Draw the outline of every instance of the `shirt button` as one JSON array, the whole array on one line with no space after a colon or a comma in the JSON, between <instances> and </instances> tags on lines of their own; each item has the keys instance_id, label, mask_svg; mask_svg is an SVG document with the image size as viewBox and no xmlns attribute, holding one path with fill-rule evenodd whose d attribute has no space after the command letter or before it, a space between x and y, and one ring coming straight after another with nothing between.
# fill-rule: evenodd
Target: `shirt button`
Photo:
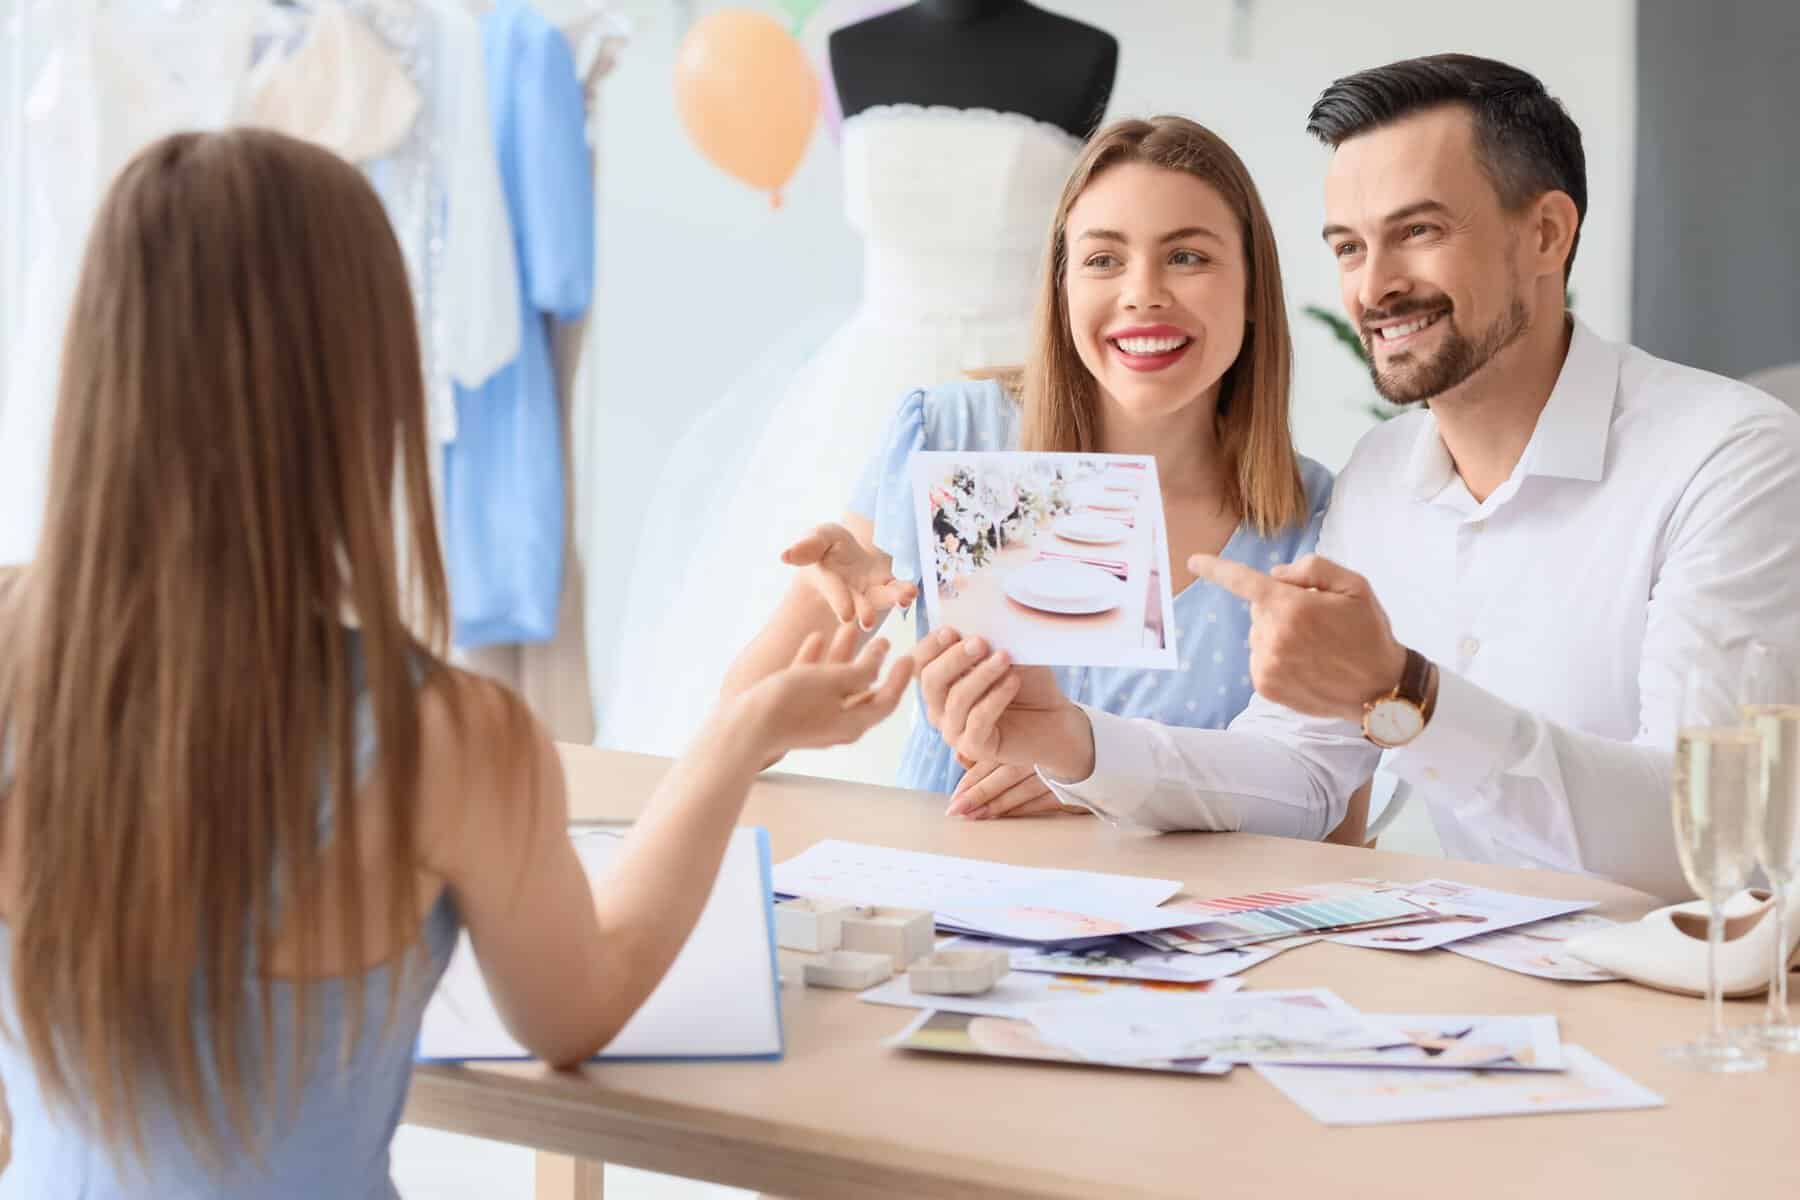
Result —
<instances>
[{"instance_id":1,"label":"shirt button","mask_svg":"<svg viewBox=\"0 0 1800 1200\"><path fill-rule=\"evenodd\" d=\"M1440 773L1435 767L1427 767L1424 772L1425 777L1434 783L1440 779Z\"/></svg>"},{"instance_id":2,"label":"shirt button","mask_svg":"<svg viewBox=\"0 0 1800 1200\"><path fill-rule=\"evenodd\" d=\"M1458 647L1460 656L1466 661L1473 658L1481 648L1478 640L1470 635L1461 639Z\"/></svg>"}]
</instances>

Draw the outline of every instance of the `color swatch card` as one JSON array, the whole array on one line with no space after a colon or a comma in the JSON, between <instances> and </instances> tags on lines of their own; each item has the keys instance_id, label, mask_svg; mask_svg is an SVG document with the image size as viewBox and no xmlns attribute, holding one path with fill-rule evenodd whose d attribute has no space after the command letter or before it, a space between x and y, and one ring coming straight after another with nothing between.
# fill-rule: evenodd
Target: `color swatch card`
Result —
<instances>
[{"instance_id":1,"label":"color swatch card","mask_svg":"<svg viewBox=\"0 0 1800 1200\"><path fill-rule=\"evenodd\" d=\"M1232 1070L1229 1063L1203 1059L1109 1062L1088 1058L1048 1039L1028 1019L936 1010L927 1010L886 1044L892 1047L920 1052L998 1058L1224 1077Z\"/></svg>"},{"instance_id":2,"label":"color swatch card","mask_svg":"<svg viewBox=\"0 0 1800 1200\"><path fill-rule=\"evenodd\" d=\"M1008 950L1012 971L1184 983L1212 981L1238 973L1262 959L1249 955L1218 954L1198 955L1181 951L1164 951L1130 938L1110 938L1099 942L1057 947L988 941L966 937L945 944L940 948L999 946Z\"/></svg>"},{"instance_id":3,"label":"color swatch card","mask_svg":"<svg viewBox=\"0 0 1800 1200\"><path fill-rule=\"evenodd\" d=\"M1418 1071L1403 1068L1321 1067L1258 1064L1257 1071L1296 1104L1321 1122L1332 1125L1370 1125L1498 1116L1637 1109L1661 1107L1665 1101L1578 1046L1565 1045L1567 1069L1560 1073L1483 1070Z\"/></svg>"},{"instance_id":4,"label":"color swatch card","mask_svg":"<svg viewBox=\"0 0 1800 1200\"><path fill-rule=\"evenodd\" d=\"M1247 946L1302 935L1354 929L1363 929L1430 920L1436 915L1401 892L1378 891L1355 883L1335 883L1300 888L1173 903L1166 908L1197 915L1203 919L1177 930L1159 932L1146 940L1170 949L1215 950Z\"/></svg>"},{"instance_id":5,"label":"color swatch card","mask_svg":"<svg viewBox=\"0 0 1800 1200\"><path fill-rule=\"evenodd\" d=\"M1426 1070L1467 1069L1533 1071L1564 1071L1566 1062L1555 1016L1545 1014L1514 1016L1411 1014L1365 1014L1371 1023L1392 1032L1388 1044L1378 1048L1336 1050L1287 1057L1289 1065L1401 1067Z\"/></svg>"},{"instance_id":6,"label":"color swatch card","mask_svg":"<svg viewBox=\"0 0 1800 1200\"><path fill-rule=\"evenodd\" d=\"M1576 936L1612 927L1616 922L1589 912L1578 912L1464 939L1445 946L1449 952L1519 973L1547 979L1575 982L1602 982L1619 980L1619 976L1574 957L1564 949L1565 943Z\"/></svg>"},{"instance_id":7,"label":"color swatch card","mask_svg":"<svg viewBox=\"0 0 1800 1200\"><path fill-rule=\"evenodd\" d=\"M1325 988L1191 995L1159 990L1116 990L1091 1003L1054 1002L1032 1010L1027 1016L1047 1039L1100 1062L1205 1058L1234 1062L1288 1061L1341 1051L1364 1050L1390 1045L1404 1035L1360 1013Z\"/></svg>"},{"instance_id":8,"label":"color swatch card","mask_svg":"<svg viewBox=\"0 0 1800 1200\"><path fill-rule=\"evenodd\" d=\"M1376 880L1353 880L1353 884L1388 890L1432 911L1431 920L1399 929L1383 929L1346 933L1332 937L1332 941L1361 947L1415 951L1440 947L1470 938L1592 908L1596 902L1556 900L1512 894L1439 879L1397 884Z\"/></svg>"},{"instance_id":9,"label":"color swatch card","mask_svg":"<svg viewBox=\"0 0 1800 1200\"><path fill-rule=\"evenodd\" d=\"M1178 881L1067 870L1031 868L826 839L774 868L774 888L780 895L837 899L852 903L922 908L933 912L941 929L1035 943L1058 943L1164 928L1191 920L1186 914L1157 906L1181 889Z\"/></svg>"},{"instance_id":10,"label":"color swatch card","mask_svg":"<svg viewBox=\"0 0 1800 1200\"><path fill-rule=\"evenodd\" d=\"M1150 992L1190 999L1229 994L1244 986L1239 979L1218 979L1197 984L1049 974L1032 972L1012 972L988 991L970 996L915 993L903 974L858 994L860 1000L869 1003L909 1008L925 1008L982 1015L1026 1018L1039 1009L1052 1004L1079 1011L1097 1011L1109 996L1119 993L1141 994Z\"/></svg>"}]
</instances>

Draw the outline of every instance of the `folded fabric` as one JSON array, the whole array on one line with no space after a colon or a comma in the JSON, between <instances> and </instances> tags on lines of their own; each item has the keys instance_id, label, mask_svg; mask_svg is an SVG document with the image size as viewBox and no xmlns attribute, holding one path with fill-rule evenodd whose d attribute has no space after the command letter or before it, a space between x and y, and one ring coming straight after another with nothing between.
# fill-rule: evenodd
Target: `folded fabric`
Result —
<instances>
[{"instance_id":1,"label":"folded fabric","mask_svg":"<svg viewBox=\"0 0 1800 1200\"><path fill-rule=\"evenodd\" d=\"M367 163L392 153L412 127L424 100L404 68L373 33L339 4L324 0L316 10L308 36L290 57L271 56L260 65L241 114L246 123L267 127L328 147L353 163Z\"/></svg>"}]
</instances>

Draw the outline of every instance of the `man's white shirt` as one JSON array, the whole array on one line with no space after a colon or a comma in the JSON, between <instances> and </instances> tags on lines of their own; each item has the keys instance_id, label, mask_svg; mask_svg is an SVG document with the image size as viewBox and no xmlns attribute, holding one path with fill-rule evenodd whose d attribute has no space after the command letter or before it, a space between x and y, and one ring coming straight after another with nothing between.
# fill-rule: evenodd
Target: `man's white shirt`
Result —
<instances>
[{"instance_id":1,"label":"man's white shirt","mask_svg":"<svg viewBox=\"0 0 1800 1200\"><path fill-rule=\"evenodd\" d=\"M1735 723L1733 692L1743 646L1753 636L1800 654L1800 416L1753 388L1601 339L1577 319L1563 368L1516 470L1482 503L1462 483L1428 410L1393 419L1365 435L1337 482L1317 552L1368 578L1399 639L1439 664L1441 685L1432 721L1411 745L1383 754L1349 721L1306 717L1259 697L1225 730L1191 730L1091 710L1096 768L1079 783L1044 777L1060 799L1112 818L1160 829L1231 829L1320 839L1341 821L1348 797L1380 763L1427 805L1445 852L1453 858L1593 873L1666 897L1690 894L1680 872L1671 823L1670 770L1684 674L1690 663L1709 671L1708 718Z\"/></svg>"}]
</instances>

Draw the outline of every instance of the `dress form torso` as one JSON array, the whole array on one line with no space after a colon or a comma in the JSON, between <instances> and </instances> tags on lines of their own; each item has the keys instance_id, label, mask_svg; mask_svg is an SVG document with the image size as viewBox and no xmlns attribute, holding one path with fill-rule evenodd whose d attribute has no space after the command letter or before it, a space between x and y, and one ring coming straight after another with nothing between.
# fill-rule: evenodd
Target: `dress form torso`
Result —
<instances>
[{"instance_id":1,"label":"dress form torso","mask_svg":"<svg viewBox=\"0 0 1800 1200\"><path fill-rule=\"evenodd\" d=\"M1099 124L1112 90L1118 55L1117 40L1103 31L1018 0L925 0L841 29L830 35L829 50L841 108L846 118L876 106L904 103L961 108L987 108L1029 116L1085 139Z\"/></svg>"},{"instance_id":2,"label":"dress form torso","mask_svg":"<svg viewBox=\"0 0 1800 1200\"><path fill-rule=\"evenodd\" d=\"M775 374L753 362L741 380L694 422L672 452L648 508L629 570L623 620L593 620L589 628L615 640L599 646L600 742L611 747L658 754L678 753L704 718L730 663L771 616L794 577L778 556L793 539L823 521L838 521L902 399L913 389L960 378L965 371L1023 362L1046 229L1080 143L1062 128L1014 112L900 104L871 106L845 121L843 151L846 216L864 240L863 293L855 312L801 363ZM783 762L782 769L892 784L913 710L909 706L854 746L798 753ZM891 618L884 630L899 651L912 643L911 622Z\"/></svg>"},{"instance_id":3,"label":"dress form torso","mask_svg":"<svg viewBox=\"0 0 1800 1200\"><path fill-rule=\"evenodd\" d=\"M1118 47L1111 35L1015 0L925 0L908 8L847 27L832 36L830 52L845 117L843 145L846 214L865 242L862 300L854 313L776 393L758 367L696 423L671 454L639 544L619 636L608 693L625 699L601 709L601 743L655 754L678 751L703 718L731 661L770 617L793 578L778 555L801 532L842 516L859 475L909 390L954 380L970 369L1017 364L1028 350L1030 319L1048 222L1083 139L1099 121L1111 91ZM897 777L911 706L853 746L790 755L784 770L890 783ZM885 631L901 651L913 642L910 622L891 619ZM721 603L721 581L729 581L729 603Z\"/></svg>"}]
</instances>

